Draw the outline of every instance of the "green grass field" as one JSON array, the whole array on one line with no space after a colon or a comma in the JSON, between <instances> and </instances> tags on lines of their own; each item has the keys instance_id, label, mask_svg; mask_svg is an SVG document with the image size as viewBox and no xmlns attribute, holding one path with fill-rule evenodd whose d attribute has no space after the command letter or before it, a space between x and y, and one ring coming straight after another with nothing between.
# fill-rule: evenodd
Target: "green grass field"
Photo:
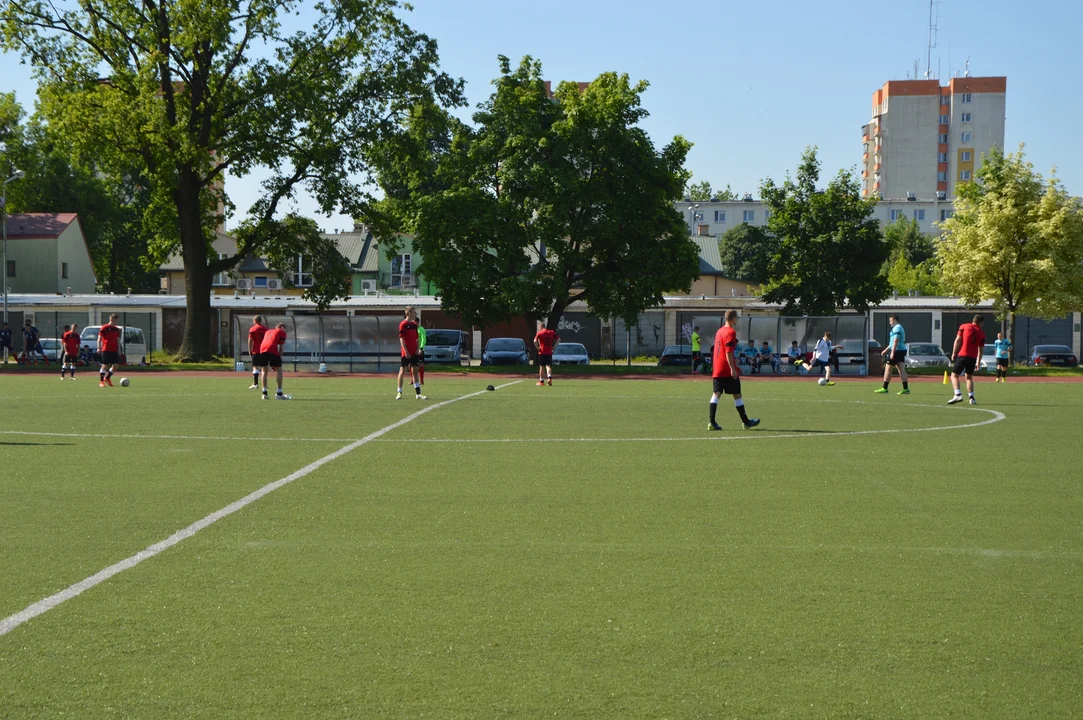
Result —
<instances>
[{"instance_id":1,"label":"green grass field","mask_svg":"<svg viewBox=\"0 0 1083 720\"><path fill-rule=\"evenodd\" d=\"M229 378L138 374L129 388L98 389L95 374L83 373L75 383L44 375L0 377L0 622L269 484L397 422L409 419L184 540L0 635L0 717L262 718L999 717L1068 717L1083 712L1083 384L980 383L977 408L944 406L950 392L938 382L917 382L910 397L872 395L875 383L842 380L830 389L803 382L746 379L745 400L762 427L744 432L727 397L718 410L724 433L706 432L709 380L592 380L538 388L530 380L415 413L515 377L429 377L429 401L394 400L394 378L286 378L293 402L260 402L244 374Z\"/></svg>"}]
</instances>

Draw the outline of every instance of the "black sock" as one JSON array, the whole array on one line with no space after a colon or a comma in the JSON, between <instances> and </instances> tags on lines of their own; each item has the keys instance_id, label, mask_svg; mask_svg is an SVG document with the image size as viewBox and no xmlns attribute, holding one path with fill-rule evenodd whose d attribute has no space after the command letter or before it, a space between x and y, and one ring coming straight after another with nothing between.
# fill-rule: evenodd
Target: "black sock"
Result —
<instances>
[{"instance_id":1,"label":"black sock","mask_svg":"<svg viewBox=\"0 0 1083 720\"><path fill-rule=\"evenodd\" d=\"M736 409L740 416L743 423L748 423L748 417L746 413L744 405L736 406Z\"/></svg>"},{"instance_id":2,"label":"black sock","mask_svg":"<svg viewBox=\"0 0 1083 720\"><path fill-rule=\"evenodd\" d=\"M903 388L904 390L908 389L908 381L904 381L902 382Z\"/></svg>"},{"instance_id":3,"label":"black sock","mask_svg":"<svg viewBox=\"0 0 1083 720\"><path fill-rule=\"evenodd\" d=\"M716 423L716 419L717 403L710 403L710 410L709 415L711 423Z\"/></svg>"},{"instance_id":4,"label":"black sock","mask_svg":"<svg viewBox=\"0 0 1083 720\"><path fill-rule=\"evenodd\" d=\"M891 380L885 380L883 383L883 389L887 390L890 382L890 381Z\"/></svg>"},{"instance_id":5,"label":"black sock","mask_svg":"<svg viewBox=\"0 0 1083 720\"><path fill-rule=\"evenodd\" d=\"M107 379L111 378L113 375L113 370L110 369L107 373L106 378Z\"/></svg>"},{"instance_id":6,"label":"black sock","mask_svg":"<svg viewBox=\"0 0 1083 720\"><path fill-rule=\"evenodd\" d=\"M253 376L253 384L254 384L258 385L259 377L259 373L253 373L252 378Z\"/></svg>"},{"instance_id":7,"label":"black sock","mask_svg":"<svg viewBox=\"0 0 1083 720\"><path fill-rule=\"evenodd\" d=\"M103 369L102 368L99 372L102 382L105 378L105 370Z\"/></svg>"}]
</instances>

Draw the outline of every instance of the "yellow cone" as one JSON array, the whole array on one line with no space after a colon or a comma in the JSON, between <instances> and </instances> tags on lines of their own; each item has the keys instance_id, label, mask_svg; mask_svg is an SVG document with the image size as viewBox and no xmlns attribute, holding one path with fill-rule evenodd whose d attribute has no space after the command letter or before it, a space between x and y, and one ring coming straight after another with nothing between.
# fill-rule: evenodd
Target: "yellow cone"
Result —
<instances>
[{"instance_id":1,"label":"yellow cone","mask_svg":"<svg viewBox=\"0 0 1083 720\"><path fill-rule=\"evenodd\" d=\"M944 374L943 379L943 383L941 383L945 385L949 384L949 375L948 371L945 371Z\"/></svg>"}]
</instances>

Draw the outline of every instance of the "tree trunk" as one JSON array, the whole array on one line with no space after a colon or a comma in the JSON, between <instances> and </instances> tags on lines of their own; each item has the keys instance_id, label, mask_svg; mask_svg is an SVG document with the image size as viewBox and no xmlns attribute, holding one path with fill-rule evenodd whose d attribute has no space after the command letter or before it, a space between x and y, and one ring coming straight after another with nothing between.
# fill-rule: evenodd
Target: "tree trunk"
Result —
<instances>
[{"instance_id":1,"label":"tree trunk","mask_svg":"<svg viewBox=\"0 0 1083 720\"><path fill-rule=\"evenodd\" d=\"M1011 348L1009 358L1009 366L1014 365L1015 351L1015 315L1014 308L1009 308L1007 314L1007 331L1006 336L1011 344Z\"/></svg>"},{"instance_id":2,"label":"tree trunk","mask_svg":"<svg viewBox=\"0 0 1083 720\"><path fill-rule=\"evenodd\" d=\"M187 312L183 341L178 353L182 362L211 360L214 356L211 346L212 315L210 298L212 279L208 264L207 243L203 233L198 181L182 172L182 184L176 193L181 247L185 275Z\"/></svg>"}]
</instances>

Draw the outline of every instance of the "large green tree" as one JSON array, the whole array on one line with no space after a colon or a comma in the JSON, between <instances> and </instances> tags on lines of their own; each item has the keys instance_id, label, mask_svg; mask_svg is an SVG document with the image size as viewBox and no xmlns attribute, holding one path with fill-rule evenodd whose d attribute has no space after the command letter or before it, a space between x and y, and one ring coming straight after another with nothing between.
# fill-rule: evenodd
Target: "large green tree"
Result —
<instances>
[{"instance_id":1,"label":"large green tree","mask_svg":"<svg viewBox=\"0 0 1083 720\"><path fill-rule=\"evenodd\" d=\"M732 201L737 199L736 195L731 189L728 184L723 191L713 190L710 181L704 180L699 182L689 184L685 196L686 200L698 202L717 201Z\"/></svg>"},{"instance_id":2,"label":"large green tree","mask_svg":"<svg viewBox=\"0 0 1083 720\"><path fill-rule=\"evenodd\" d=\"M1005 156L998 148L986 155L974 182L961 185L954 203L954 215L943 223L944 238L939 251L946 286L968 303L992 299L1001 317L1008 318L1010 337L1014 342L1014 317L1018 312L1051 320L1083 306L1083 211L1078 200L1069 196L1054 174L1047 180L1033 170L1021 145L1019 151Z\"/></svg>"},{"instance_id":3,"label":"large green tree","mask_svg":"<svg viewBox=\"0 0 1083 720\"><path fill-rule=\"evenodd\" d=\"M363 183L373 149L398 128L401 118L419 101L458 103L462 84L439 71L436 41L409 28L399 15L406 6L396 0L330 0L312 5L298 0L202 0L198 2L166 2L162 0L82 0L62 5L46 0L8 0L0 11L4 49L20 51L36 68L42 110L51 127L81 151L95 150L106 174L122 174L134 165L147 184L150 204L142 220L152 239L150 254L157 261L179 251L185 266L188 314L181 354L198 360L210 356L210 292L213 275L230 270L248 254L270 257L277 271L287 273L291 259L303 254L324 270L305 294L321 304L348 292L347 275L330 242L320 238L314 223L288 211L296 192L309 191L325 213L340 211L356 215L365 202ZM217 225L234 210L222 182L227 172L232 183L255 174L262 190L256 202L241 215L237 255L220 259L209 253Z\"/></svg>"},{"instance_id":4,"label":"large green tree","mask_svg":"<svg viewBox=\"0 0 1083 720\"><path fill-rule=\"evenodd\" d=\"M724 232L719 241L719 250L723 268L727 277L754 283L762 283L767 279L771 260L778 251L779 247L778 241L761 227L742 223Z\"/></svg>"},{"instance_id":5,"label":"large green tree","mask_svg":"<svg viewBox=\"0 0 1083 720\"><path fill-rule=\"evenodd\" d=\"M892 289L900 294L915 291L923 295L937 295L942 292L940 267L936 255L937 239L921 231L918 221L912 218L900 217L884 229L884 237L890 248L890 254L882 268Z\"/></svg>"},{"instance_id":6,"label":"large green tree","mask_svg":"<svg viewBox=\"0 0 1083 720\"><path fill-rule=\"evenodd\" d=\"M527 57L515 69L503 56L494 94L475 113L472 126L458 123L430 107L415 111L380 177L387 199L367 215L385 238L400 230L414 235L413 246L423 259L419 269L441 289L443 306L481 324L521 314L544 317L554 326L569 303L582 299L597 315L631 319L644 309L659 304L665 291L687 290L698 271L698 251L674 202L680 200L689 173L682 167L690 144L679 136L659 151L639 124L646 114L639 101L647 83L632 84L627 76L604 72L582 91L577 83L562 83L548 96L539 62Z\"/></svg>"},{"instance_id":7,"label":"large green tree","mask_svg":"<svg viewBox=\"0 0 1083 720\"><path fill-rule=\"evenodd\" d=\"M0 174L9 167L17 167L27 173L23 179L7 186L9 212L77 212L88 245L99 287L106 292L156 292L158 288L158 270L146 266L148 238L144 233L141 220L149 199L142 182L130 173L117 177L106 177L97 171L95 162L85 162L72 154L70 145L54 133L36 116L28 120L13 94L0 94L0 141L6 145Z\"/></svg>"},{"instance_id":8,"label":"large green tree","mask_svg":"<svg viewBox=\"0 0 1083 720\"><path fill-rule=\"evenodd\" d=\"M853 174L841 170L824 189L816 188L821 167L814 146L804 152L795 178L788 177L780 187L769 178L761 184L761 197L771 213L766 231L778 239L778 248L771 260L763 299L768 302L782 304L785 314L830 315L847 306L863 312L886 297L890 289L881 270L890 250L873 216L875 201L861 199L859 184Z\"/></svg>"}]
</instances>

